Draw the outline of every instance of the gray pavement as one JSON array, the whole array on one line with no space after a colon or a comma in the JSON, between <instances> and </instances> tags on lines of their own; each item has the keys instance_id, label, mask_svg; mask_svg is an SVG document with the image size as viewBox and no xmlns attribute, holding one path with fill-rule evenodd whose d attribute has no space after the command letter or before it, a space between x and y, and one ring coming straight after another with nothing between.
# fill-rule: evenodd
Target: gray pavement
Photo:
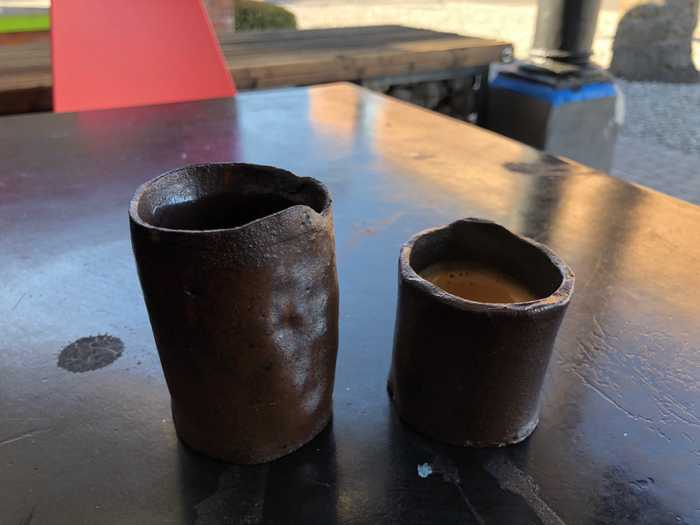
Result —
<instances>
[{"instance_id":1,"label":"gray pavement","mask_svg":"<svg viewBox=\"0 0 700 525\"><path fill-rule=\"evenodd\" d=\"M644 139L634 138L622 135L618 140L612 169L610 174L616 177L652 188L663 193L700 205L700 177L698 172L700 165L700 157L664 147Z\"/></svg>"},{"instance_id":2,"label":"gray pavement","mask_svg":"<svg viewBox=\"0 0 700 525\"><path fill-rule=\"evenodd\" d=\"M700 85L663 84L644 82L618 82L625 96L625 122L617 142L611 175L650 187L668 194L700 205Z\"/></svg>"}]
</instances>

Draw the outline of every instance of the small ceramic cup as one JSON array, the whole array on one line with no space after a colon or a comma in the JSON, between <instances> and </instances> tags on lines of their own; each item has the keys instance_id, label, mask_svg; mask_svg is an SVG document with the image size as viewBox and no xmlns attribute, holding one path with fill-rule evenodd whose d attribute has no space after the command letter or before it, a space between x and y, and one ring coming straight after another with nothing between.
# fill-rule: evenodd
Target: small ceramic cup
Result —
<instances>
[{"instance_id":1,"label":"small ceramic cup","mask_svg":"<svg viewBox=\"0 0 700 525\"><path fill-rule=\"evenodd\" d=\"M513 233L493 222L476 219L463 219L449 225L420 232L403 246L400 253L398 302L393 356L389 380L389 393L402 420L420 432L449 444L478 447L503 446L520 442L533 432L539 421L539 398L557 332L573 292L574 275L570 268L547 247ZM528 290L531 296L526 302L480 302L449 293L420 275L437 263L460 264L494 271Z\"/></svg>"},{"instance_id":2,"label":"small ceramic cup","mask_svg":"<svg viewBox=\"0 0 700 525\"><path fill-rule=\"evenodd\" d=\"M189 446L209 456L236 463L259 463L278 458L304 445L324 428L330 419L338 339L338 291L331 198L325 186L313 178L301 178L278 168L245 164L195 165L171 171L139 187L131 203L129 212L133 250L150 320L171 398L174 422L179 437Z\"/></svg>"}]
</instances>

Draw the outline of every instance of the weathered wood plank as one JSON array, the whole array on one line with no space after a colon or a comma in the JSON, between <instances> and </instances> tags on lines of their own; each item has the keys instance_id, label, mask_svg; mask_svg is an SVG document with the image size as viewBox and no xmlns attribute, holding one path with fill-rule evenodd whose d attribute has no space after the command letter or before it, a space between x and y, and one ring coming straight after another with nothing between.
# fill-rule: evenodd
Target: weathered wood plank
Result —
<instances>
[{"instance_id":1,"label":"weathered wood plank","mask_svg":"<svg viewBox=\"0 0 700 525\"><path fill-rule=\"evenodd\" d=\"M322 37L304 39L291 41L279 40L257 41L251 42L221 41L222 49L235 51L246 50L287 49L299 50L308 49L324 49L328 47L363 46L369 47L399 42L446 39L458 38L472 40L481 40L448 33L440 33L424 30L416 30L411 32L401 31L390 31L359 36L337 35L333 34Z\"/></svg>"},{"instance_id":2,"label":"weathered wood plank","mask_svg":"<svg viewBox=\"0 0 700 525\"><path fill-rule=\"evenodd\" d=\"M457 70L472 67L483 66L491 61L489 57L493 56L493 49L484 48L470 51L467 56L460 56L459 51L449 55L427 54L423 56L414 56L410 62L403 61L401 55L391 56L384 56L383 60L367 63L359 59L348 58L339 63L338 59L301 64L274 65L236 69L232 67L232 73L241 89L249 89L275 87L294 85L306 85L351 79L360 80L376 78L383 76L399 76L403 74L438 71L449 69Z\"/></svg>"},{"instance_id":3,"label":"weathered wood plank","mask_svg":"<svg viewBox=\"0 0 700 525\"><path fill-rule=\"evenodd\" d=\"M310 51L300 54L290 50L262 56L250 55L241 56L229 61L232 70L247 68L267 66L283 66L296 64L300 67L312 66L316 63L330 61L337 61L340 67L350 60L362 60L364 64L383 63L389 56L408 65L417 57L434 57L438 59L459 54L460 59L469 60L471 54L479 54L481 50L486 49L489 54L493 54L501 47L487 44L480 44L468 47L430 45L423 47L415 46L411 43L372 48L337 48L320 51Z\"/></svg>"},{"instance_id":4,"label":"weathered wood plank","mask_svg":"<svg viewBox=\"0 0 700 525\"><path fill-rule=\"evenodd\" d=\"M234 42L266 42L271 40L280 41L307 40L321 38L332 38L338 36L364 37L370 34L379 34L391 31L412 32L425 30L397 25L383 25L381 26L357 26L334 28L330 28L298 30L280 30L257 32L259 31L231 33L219 35L219 39L221 43Z\"/></svg>"}]
</instances>

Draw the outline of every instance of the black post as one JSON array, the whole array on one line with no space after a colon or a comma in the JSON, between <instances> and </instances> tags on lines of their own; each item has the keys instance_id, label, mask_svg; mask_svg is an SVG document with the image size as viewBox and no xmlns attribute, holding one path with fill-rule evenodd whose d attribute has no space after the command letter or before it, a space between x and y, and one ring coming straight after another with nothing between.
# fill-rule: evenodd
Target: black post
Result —
<instances>
[{"instance_id":1,"label":"black post","mask_svg":"<svg viewBox=\"0 0 700 525\"><path fill-rule=\"evenodd\" d=\"M601 2L597 0L539 0L538 11L534 41L530 54L533 59L549 59L579 65L587 65L590 56Z\"/></svg>"}]
</instances>

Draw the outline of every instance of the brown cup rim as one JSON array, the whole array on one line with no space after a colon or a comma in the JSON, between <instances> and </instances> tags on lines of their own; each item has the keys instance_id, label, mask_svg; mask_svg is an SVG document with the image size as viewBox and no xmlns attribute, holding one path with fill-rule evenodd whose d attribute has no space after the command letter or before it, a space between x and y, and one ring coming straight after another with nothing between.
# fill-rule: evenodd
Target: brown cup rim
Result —
<instances>
[{"instance_id":1,"label":"brown cup rim","mask_svg":"<svg viewBox=\"0 0 700 525\"><path fill-rule=\"evenodd\" d=\"M332 199L329 189L320 181L312 177L301 177L287 170L267 165L248 163L216 162L218 163L200 163L187 165L169 170L141 184L136 190L130 202L129 209L129 217L133 222L146 229L160 232L188 234L188 235L217 233L224 232L237 232L242 231L271 218L278 217L301 210L306 210L321 218L326 218L332 206ZM316 187L323 194L325 202L320 213L307 204L295 204L273 213L258 218L241 225L228 228L202 229L169 228L155 225L143 219L138 210L139 203L146 192L161 179L174 176L184 172L204 169L216 169L225 167L243 169L265 170L278 175L290 176L303 183L308 183Z\"/></svg>"},{"instance_id":2,"label":"brown cup rim","mask_svg":"<svg viewBox=\"0 0 700 525\"><path fill-rule=\"evenodd\" d=\"M464 218L448 224L424 230L416 234L403 244L400 251L399 265L401 277L422 291L433 297L440 302L463 310L476 311L493 311L517 313L540 311L563 306L569 303L574 290L575 275L572 269L554 252L550 248L527 237L516 234L503 226L490 220L477 218ZM551 263L561 274L562 280L557 289L547 296L526 302L506 303L492 303L469 300L452 294L446 291L420 276L410 263L412 251L416 242L420 239L440 231L452 229L460 223L475 223L498 227L518 241L527 243L544 253Z\"/></svg>"}]
</instances>

